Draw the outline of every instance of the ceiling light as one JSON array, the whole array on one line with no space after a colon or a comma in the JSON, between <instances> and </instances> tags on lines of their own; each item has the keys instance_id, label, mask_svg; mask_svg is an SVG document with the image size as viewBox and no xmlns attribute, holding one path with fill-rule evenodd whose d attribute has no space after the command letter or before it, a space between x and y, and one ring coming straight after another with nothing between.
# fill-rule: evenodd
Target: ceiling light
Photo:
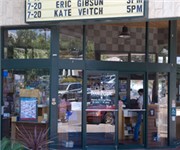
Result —
<instances>
[{"instance_id":1,"label":"ceiling light","mask_svg":"<svg viewBox=\"0 0 180 150\"><path fill-rule=\"evenodd\" d=\"M128 32L128 28L125 26L123 26L122 29L122 31L119 35L120 38L130 38L130 33Z\"/></svg>"}]
</instances>

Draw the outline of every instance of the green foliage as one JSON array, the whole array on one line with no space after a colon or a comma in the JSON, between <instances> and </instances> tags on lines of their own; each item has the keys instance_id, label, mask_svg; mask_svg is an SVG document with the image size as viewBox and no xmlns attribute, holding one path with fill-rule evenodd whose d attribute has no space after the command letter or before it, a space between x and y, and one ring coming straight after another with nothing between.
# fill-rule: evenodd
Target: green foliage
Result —
<instances>
[{"instance_id":1,"label":"green foliage","mask_svg":"<svg viewBox=\"0 0 180 150\"><path fill-rule=\"evenodd\" d=\"M24 150L23 144L22 146L20 143L19 143L15 141L13 141L5 137L4 137L1 142L0 145L1 150Z\"/></svg>"},{"instance_id":2,"label":"green foliage","mask_svg":"<svg viewBox=\"0 0 180 150\"><path fill-rule=\"evenodd\" d=\"M22 127L20 130L16 125L16 128L18 132L17 132L19 139L24 146L29 150L43 150L47 149L48 144L52 143L54 141L51 141L47 139L48 135L48 133L49 129L40 129L42 130L37 129L37 128L35 125L33 133L31 132L22 125Z\"/></svg>"},{"instance_id":3,"label":"green foliage","mask_svg":"<svg viewBox=\"0 0 180 150\"><path fill-rule=\"evenodd\" d=\"M65 78L61 81L62 83L69 82L82 82L82 79L71 77L67 77Z\"/></svg>"},{"instance_id":4,"label":"green foliage","mask_svg":"<svg viewBox=\"0 0 180 150\"><path fill-rule=\"evenodd\" d=\"M7 57L9 58L21 59L28 58L26 59L37 58L48 58L50 54L50 38L47 34L46 30L33 30L27 29L29 30L17 30L16 32L16 36L13 37L11 36L8 37L8 55L11 55Z\"/></svg>"},{"instance_id":5,"label":"green foliage","mask_svg":"<svg viewBox=\"0 0 180 150\"><path fill-rule=\"evenodd\" d=\"M32 30L17 30L16 35L17 33L16 43L16 47L27 48L32 48L33 45L35 40L36 40L37 36L37 33Z\"/></svg>"},{"instance_id":6,"label":"green foliage","mask_svg":"<svg viewBox=\"0 0 180 150\"><path fill-rule=\"evenodd\" d=\"M40 49L44 49L49 50L50 48L50 39L48 38L47 40L43 35L39 35L38 37L37 35L37 39L34 43L34 48Z\"/></svg>"},{"instance_id":7,"label":"green foliage","mask_svg":"<svg viewBox=\"0 0 180 150\"><path fill-rule=\"evenodd\" d=\"M49 29L26 29L24 30L16 30L14 36L10 35L9 35L7 43L8 43L7 50L6 54L8 58L21 59L32 59L37 58L35 59L44 58L49 58L50 54L50 34ZM70 35L68 35L60 34L60 43L59 41L60 47L60 56L63 58L67 58L80 57L82 54L82 47L83 41L82 43L82 38ZM94 42L89 40L87 42L86 54L86 58L89 59L94 59L95 55L94 54Z\"/></svg>"},{"instance_id":8,"label":"green foliage","mask_svg":"<svg viewBox=\"0 0 180 150\"><path fill-rule=\"evenodd\" d=\"M24 30L16 30L15 32L15 36L9 35L7 43L8 43L7 50L6 54L8 58L21 59L30 59L37 58L35 59L44 58L49 58L50 54L50 33L48 29L26 29ZM70 35L68 35L60 34L60 43L59 41L60 47L60 56L63 58L69 58L78 57L83 54L82 53L82 38ZM89 40L87 42L86 54L86 58L89 59L93 59L95 58L94 51L94 42Z\"/></svg>"},{"instance_id":9,"label":"green foliage","mask_svg":"<svg viewBox=\"0 0 180 150\"><path fill-rule=\"evenodd\" d=\"M78 50L81 50L82 48L82 43L81 39L76 37L62 34L60 38L60 48L62 51L65 50L70 50L70 51L74 49L74 48Z\"/></svg>"},{"instance_id":10,"label":"green foliage","mask_svg":"<svg viewBox=\"0 0 180 150\"><path fill-rule=\"evenodd\" d=\"M87 42L87 47L86 58L89 59L95 59L95 55L93 54L95 53L94 46L94 42L90 41Z\"/></svg>"},{"instance_id":11,"label":"green foliage","mask_svg":"<svg viewBox=\"0 0 180 150\"><path fill-rule=\"evenodd\" d=\"M11 35L9 38L8 36L8 47L13 47L14 46L16 41L15 40Z\"/></svg>"}]
</instances>

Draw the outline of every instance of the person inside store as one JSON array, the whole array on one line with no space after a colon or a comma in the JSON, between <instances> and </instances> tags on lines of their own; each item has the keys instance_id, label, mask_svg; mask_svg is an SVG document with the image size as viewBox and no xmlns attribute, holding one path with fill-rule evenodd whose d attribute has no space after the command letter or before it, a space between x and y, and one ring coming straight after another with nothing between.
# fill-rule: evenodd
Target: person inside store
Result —
<instances>
[{"instance_id":1,"label":"person inside store","mask_svg":"<svg viewBox=\"0 0 180 150\"><path fill-rule=\"evenodd\" d=\"M139 130L141 125L142 119L142 111L137 111L137 119L136 124L134 128L134 141L138 141L139 134ZM143 89L139 89L138 91L139 97L137 100L139 110L140 109L144 108L143 107L143 93L144 93Z\"/></svg>"},{"instance_id":2,"label":"person inside store","mask_svg":"<svg viewBox=\"0 0 180 150\"><path fill-rule=\"evenodd\" d=\"M60 101L59 106L58 104L59 114L59 120L57 120L61 122L64 123L68 121L67 114L68 111L71 111L71 104L67 99L67 95L63 95L61 100Z\"/></svg>"}]
</instances>

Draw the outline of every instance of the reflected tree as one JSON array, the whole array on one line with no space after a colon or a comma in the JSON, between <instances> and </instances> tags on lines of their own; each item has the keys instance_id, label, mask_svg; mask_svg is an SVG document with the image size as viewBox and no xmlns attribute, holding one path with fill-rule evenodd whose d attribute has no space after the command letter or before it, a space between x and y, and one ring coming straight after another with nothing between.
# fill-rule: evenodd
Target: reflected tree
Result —
<instances>
[{"instance_id":1,"label":"reflected tree","mask_svg":"<svg viewBox=\"0 0 180 150\"><path fill-rule=\"evenodd\" d=\"M15 43L15 38L13 36L9 36L8 39L7 53L7 58L8 58L12 59L14 55L14 51L13 51Z\"/></svg>"},{"instance_id":2,"label":"reflected tree","mask_svg":"<svg viewBox=\"0 0 180 150\"><path fill-rule=\"evenodd\" d=\"M50 53L50 35L48 32L48 30L44 30L40 29L39 30L35 29L29 29L27 30L23 30L9 31L8 33L9 35L8 40L7 44L8 43L7 57L10 58L26 58L24 59L33 58L48 58L48 57Z\"/></svg>"},{"instance_id":3,"label":"reflected tree","mask_svg":"<svg viewBox=\"0 0 180 150\"><path fill-rule=\"evenodd\" d=\"M16 46L24 49L25 51L25 59L27 59L27 49L30 48L28 49L33 49L34 41L35 41L37 37L37 33L32 30L19 30L15 33L17 34L16 45Z\"/></svg>"}]
</instances>

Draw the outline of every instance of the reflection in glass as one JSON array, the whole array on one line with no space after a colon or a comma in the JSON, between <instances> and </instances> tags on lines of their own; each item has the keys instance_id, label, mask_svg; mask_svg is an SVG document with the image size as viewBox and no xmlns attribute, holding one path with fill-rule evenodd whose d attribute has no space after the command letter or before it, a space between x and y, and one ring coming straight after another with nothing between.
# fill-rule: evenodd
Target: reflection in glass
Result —
<instances>
[{"instance_id":1,"label":"reflection in glass","mask_svg":"<svg viewBox=\"0 0 180 150\"><path fill-rule=\"evenodd\" d=\"M168 78L168 74L166 73L151 73L150 75L149 73L148 90L148 94L150 98L148 105L148 143L149 147L160 147L167 146L168 130L168 86L168 82L167 84Z\"/></svg>"},{"instance_id":2,"label":"reflection in glass","mask_svg":"<svg viewBox=\"0 0 180 150\"><path fill-rule=\"evenodd\" d=\"M60 42L59 40L60 47L60 51L59 57L63 59L76 59L81 60L83 58L82 45L82 26L71 26L67 27L69 26L64 26L60 28Z\"/></svg>"},{"instance_id":3,"label":"reflection in glass","mask_svg":"<svg viewBox=\"0 0 180 150\"><path fill-rule=\"evenodd\" d=\"M140 109L139 100L140 96L139 92L140 88L142 91L144 88L143 84L144 78L143 74L123 74L125 75L120 74L119 79L119 89L120 87L119 94L119 120L118 118L119 126L119 131L118 135L119 139L119 144L127 145L131 145L136 144L143 145L144 143L144 139L143 141L144 135L144 114L145 110L143 106L142 105L142 109ZM141 95L142 104L144 104L144 102L143 95Z\"/></svg>"},{"instance_id":4,"label":"reflection in glass","mask_svg":"<svg viewBox=\"0 0 180 150\"><path fill-rule=\"evenodd\" d=\"M37 59L41 58L41 59L45 58L49 58L50 52L50 30L46 28L42 29L33 29L11 30L7 30L4 35L5 41L4 54L4 58L7 59Z\"/></svg>"},{"instance_id":5,"label":"reflection in glass","mask_svg":"<svg viewBox=\"0 0 180 150\"><path fill-rule=\"evenodd\" d=\"M86 54L86 59L95 59L94 49L95 51L94 45L94 41L89 39L87 39L87 40L86 44L87 42L86 49L87 47Z\"/></svg>"},{"instance_id":6,"label":"reflection in glass","mask_svg":"<svg viewBox=\"0 0 180 150\"><path fill-rule=\"evenodd\" d=\"M149 58L148 58L150 63L154 63L158 61L156 61L157 57L156 59L156 54L149 54Z\"/></svg>"},{"instance_id":7,"label":"reflection in glass","mask_svg":"<svg viewBox=\"0 0 180 150\"><path fill-rule=\"evenodd\" d=\"M81 134L82 128L81 130L82 118L82 71L80 70L76 70L64 69L59 71L59 76L58 97L58 110L57 127L58 143L56 143L57 149L67 149L71 148L72 149L76 149L81 147Z\"/></svg>"},{"instance_id":8,"label":"reflection in glass","mask_svg":"<svg viewBox=\"0 0 180 150\"><path fill-rule=\"evenodd\" d=\"M176 64L180 65L180 57L178 55L176 58Z\"/></svg>"},{"instance_id":9,"label":"reflection in glass","mask_svg":"<svg viewBox=\"0 0 180 150\"><path fill-rule=\"evenodd\" d=\"M149 22L149 31L148 36L149 34L148 41L148 45L149 53L153 53L157 54L157 59L154 59L153 63L168 63L168 59L165 57L168 57L169 52L168 48L169 30L169 22L167 21L161 21L155 22ZM152 62L151 59L150 62Z\"/></svg>"},{"instance_id":10,"label":"reflection in glass","mask_svg":"<svg viewBox=\"0 0 180 150\"><path fill-rule=\"evenodd\" d=\"M15 125L21 120L26 121L28 124L33 121L35 125L35 123L39 124L43 123L45 126L49 121L49 82L50 84L49 77L49 71L44 69L21 70L20 70L15 69L11 70L3 70L3 100L2 102L4 106L4 117L6 114L6 119L11 119L10 117L14 118L13 123L11 128L15 129ZM18 141L17 131L12 132L7 135L7 132L3 130L3 136L14 138ZM9 132L10 130L10 126L9 128L7 127ZM31 126L32 126L33 129L33 123Z\"/></svg>"},{"instance_id":11,"label":"reflection in glass","mask_svg":"<svg viewBox=\"0 0 180 150\"><path fill-rule=\"evenodd\" d=\"M96 72L98 73L93 73L88 75L88 87L87 91L91 90L89 91L91 92L87 92L88 97L87 102L87 110L86 108L87 122L86 126L87 128L87 145L110 145L114 144L115 128L115 82L116 76L113 74L106 74L100 73Z\"/></svg>"},{"instance_id":12,"label":"reflection in glass","mask_svg":"<svg viewBox=\"0 0 180 150\"><path fill-rule=\"evenodd\" d=\"M119 77L119 100L123 101L124 103L127 99L127 98L128 84L127 79L126 79Z\"/></svg>"},{"instance_id":13,"label":"reflection in glass","mask_svg":"<svg viewBox=\"0 0 180 150\"><path fill-rule=\"evenodd\" d=\"M143 89L143 80L137 80L139 79L135 80L130 80L130 91L131 89L130 94L130 99L137 99L139 96L138 91L139 89Z\"/></svg>"},{"instance_id":14,"label":"reflection in glass","mask_svg":"<svg viewBox=\"0 0 180 150\"><path fill-rule=\"evenodd\" d=\"M101 54L101 61L115 61L124 62L128 62L128 53L126 54L127 53L123 54Z\"/></svg>"},{"instance_id":15,"label":"reflection in glass","mask_svg":"<svg viewBox=\"0 0 180 150\"><path fill-rule=\"evenodd\" d=\"M126 25L130 34L130 38L119 38L119 31L121 31L124 24L118 23L120 24L105 24L87 25L86 28L86 43L90 43L87 46L86 59L92 60L107 61L114 61L127 62L131 60L129 59L128 58L128 54L129 56L132 52L135 53L145 54L145 22L140 22L136 23L126 23ZM145 62L144 58L138 56L132 59L134 59L134 60L130 62Z\"/></svg>"},{"instance_id":16,"label":"reflection in glass","mask_svg":"<svg viewBox=\"0 0 180 150\"><path fill-rule=\"evenodd\" d=\"M145 54L135 53L131 53L131 62L144 62L145 60Z\"/></svg>"}]
</instances>

